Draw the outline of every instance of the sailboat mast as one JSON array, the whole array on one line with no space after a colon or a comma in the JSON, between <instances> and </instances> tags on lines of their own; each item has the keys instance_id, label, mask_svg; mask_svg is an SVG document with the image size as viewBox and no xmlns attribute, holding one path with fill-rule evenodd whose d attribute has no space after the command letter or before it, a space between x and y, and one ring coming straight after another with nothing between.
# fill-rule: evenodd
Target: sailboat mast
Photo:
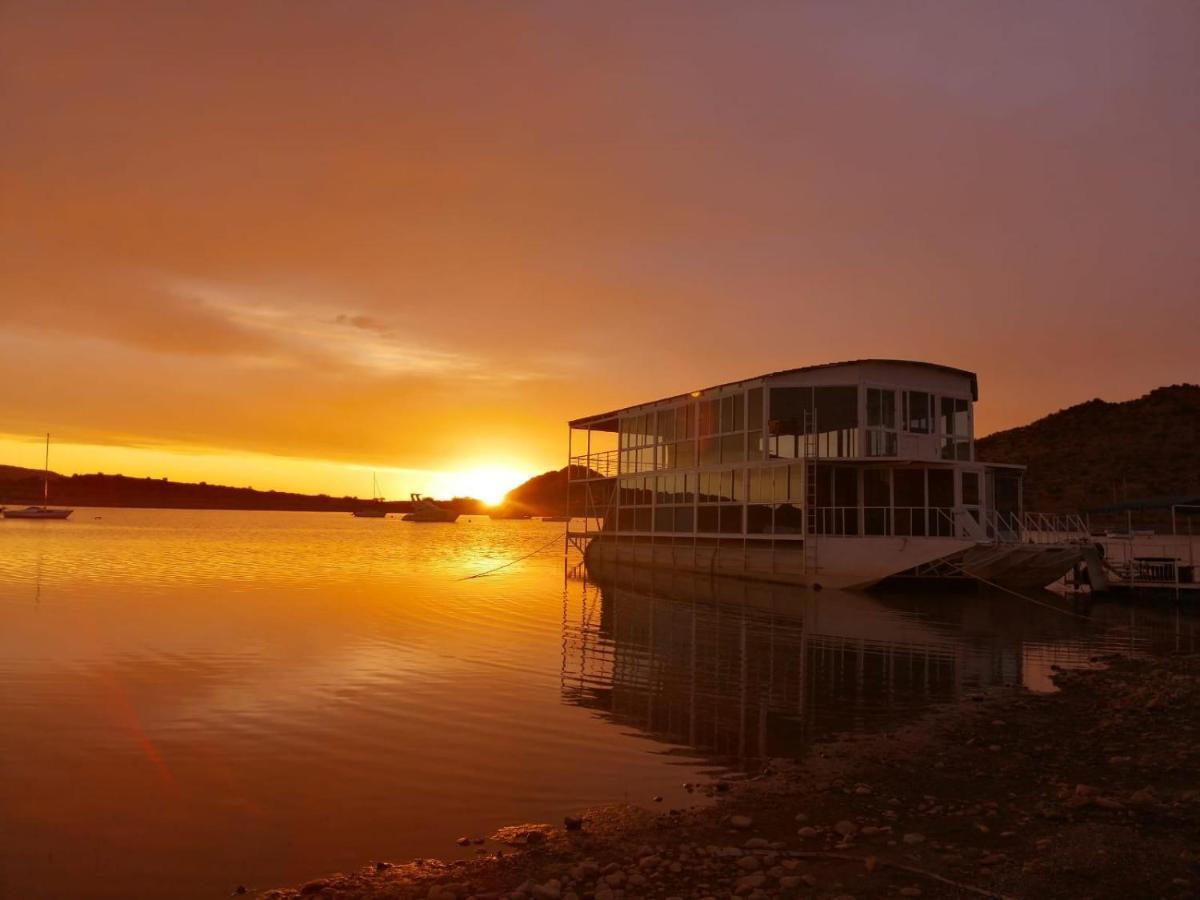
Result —
<instances>
[{"instance_id":1,"label":"sailboat mast","mask_svg":"<svg viewBox=\"0 0 1200 900\"><path fill-rule=\"evenodd\" d=\"M48 465L49 457L50 435L48 432L46 436L45 452L43 494L43 505L48 505Z\"/></svg>"}]
</instances>

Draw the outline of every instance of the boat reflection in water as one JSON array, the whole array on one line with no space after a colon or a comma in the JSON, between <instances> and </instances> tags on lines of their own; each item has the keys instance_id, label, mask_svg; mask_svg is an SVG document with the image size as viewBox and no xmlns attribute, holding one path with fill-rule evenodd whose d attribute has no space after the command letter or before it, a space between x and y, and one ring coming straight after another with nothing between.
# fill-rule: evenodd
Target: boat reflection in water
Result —
<instances>
[{"instance_id":1,"label":"boat reflection in water","mask_svg":"<svg viewBox=\"0 0 1200 900\"><path fill-rule=\"evenodd\" d=\"M800 755L810 742L839 733L889 730L911 721L919 710L989 686L1020 683L1034 690L1051 690L1051 666L1080 666L1099 652L1200 647L1197 623L1144 613L1110 615L1104 631L1065 610L1020 603L1009 595L925 595L801 590L794 587L637 567L594 567L589 572L580 565L566 594L562 682L563 699L677 748L748 769L759 759Z\"/></svg>"}]
</instances>

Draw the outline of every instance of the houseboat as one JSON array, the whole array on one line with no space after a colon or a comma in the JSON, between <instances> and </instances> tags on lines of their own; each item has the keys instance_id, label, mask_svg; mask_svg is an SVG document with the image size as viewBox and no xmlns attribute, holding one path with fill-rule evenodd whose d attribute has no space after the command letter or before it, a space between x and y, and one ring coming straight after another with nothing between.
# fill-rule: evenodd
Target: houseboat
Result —
<instances>
[{"instance_id":1,"label":"houseboat","mask_svg":"<svg viewBox=\"0 0 1200 900\"><path fill-rule=\"evenodd\" d=\"M789 369L570 421L568 480L572 518L567 537L591 561L616 562L830 588L864 588L898 577L954 577L975 579L1016 589L1038 588L1052 583L1091 553L1084 524L1079 518L1041 516L1022 509L1023 466L975 460L973 423L979 385L975 373L942 365L904 360L866 359Z\"/></svg>"}]
</instances>

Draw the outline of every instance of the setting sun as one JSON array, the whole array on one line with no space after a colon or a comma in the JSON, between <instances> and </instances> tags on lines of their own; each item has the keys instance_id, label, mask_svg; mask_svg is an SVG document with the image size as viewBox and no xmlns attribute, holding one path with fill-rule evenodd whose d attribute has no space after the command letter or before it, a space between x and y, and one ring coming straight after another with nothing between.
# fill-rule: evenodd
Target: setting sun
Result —
<instances>
[{"instance_id":1,"label":"setting sun","mask_svg":"<svg viewBox=\"0 0 1200 900\"><path fill-rule=\"evenodd\" d=\"M444 489L439 492L439 496L467 496L479 499L490 505L495 505L501 502L508 491L520 484L536 472L531 470L525 471L510 467L494 465L484 465L445 475Z\"/></svg>"}]
</instances>

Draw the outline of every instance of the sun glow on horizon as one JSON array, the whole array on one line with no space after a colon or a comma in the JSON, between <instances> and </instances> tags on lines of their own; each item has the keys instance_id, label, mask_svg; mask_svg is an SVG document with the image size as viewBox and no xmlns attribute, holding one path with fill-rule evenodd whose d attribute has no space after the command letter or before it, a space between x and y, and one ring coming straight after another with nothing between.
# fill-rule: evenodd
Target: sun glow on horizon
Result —
<instances>
[{"instance_id":1,"label":"sun glow on horizon","mask_svg":"<svg viewBox=\"0 0 1200 900\"><path fill-rule=\"evenodd\" d=\"M473 497L491 506L499 504L510 490L528 479L535 472L505 465L485 464L445 474L441 493Z\"/></svg>"}]
</instances>

